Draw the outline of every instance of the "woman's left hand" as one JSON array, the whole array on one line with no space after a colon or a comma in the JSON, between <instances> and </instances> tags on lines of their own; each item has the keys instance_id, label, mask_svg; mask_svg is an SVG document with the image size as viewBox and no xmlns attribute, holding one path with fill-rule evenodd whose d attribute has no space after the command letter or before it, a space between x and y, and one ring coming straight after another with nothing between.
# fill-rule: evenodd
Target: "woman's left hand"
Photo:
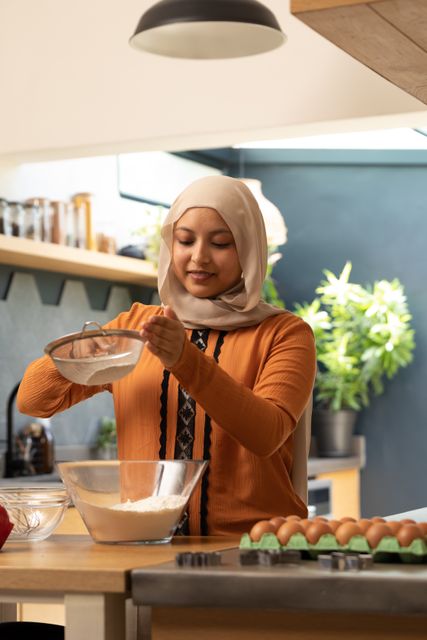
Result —
<instances>
[{"instance_id":1,"label":"woman's left hand","mask_svg":"<svg viewBox=\"0 0 427 640\"><path fill-rule=\"evenodd\" d=\"M158 357L165 368L172 368L180 358L184 345L186 335L184 327L170 306L165 306L163 316L153 316L146 321L142 326L141 336L145 341L145 348Z\"/></svg>"}]
</instances>

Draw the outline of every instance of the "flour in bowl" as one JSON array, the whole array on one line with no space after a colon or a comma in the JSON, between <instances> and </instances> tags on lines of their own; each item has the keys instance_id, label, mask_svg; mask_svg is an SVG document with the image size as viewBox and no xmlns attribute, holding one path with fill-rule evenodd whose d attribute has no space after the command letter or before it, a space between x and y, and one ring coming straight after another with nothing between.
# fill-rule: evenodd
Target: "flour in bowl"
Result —
<instances>
[{"instance_id":1,"label":"flour in bowl","mask_svg":"<svg viewBox=\"0 0 427 640\"><path fill-rule=\"evenodd\" d=\"M177 495L170 495L166 496L153 496L137 501L129 501L116 504L110 507L100 506L84 501L79 500L77 505L86 525L94 539L100 542L131 542L160 541L173 535L175 527L179 522L188 498Z\"/></svg>"}]
</instances>

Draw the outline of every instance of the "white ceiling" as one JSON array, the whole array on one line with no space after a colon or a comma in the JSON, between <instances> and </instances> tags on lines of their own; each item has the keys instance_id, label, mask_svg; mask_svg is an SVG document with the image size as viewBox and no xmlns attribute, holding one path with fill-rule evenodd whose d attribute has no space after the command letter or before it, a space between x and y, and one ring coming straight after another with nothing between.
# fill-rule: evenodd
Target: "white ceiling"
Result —
<instances>
[{"instance_id":1,"label":"white ceiling","mask_svg":"<svg viewBox=\"0 0 427 640\"><path fill-rule=\"evenodd\" d=\"M0 0L0 84L2 88L0 104L0 156L27 158L59 157L149 149L173 150L231 145L249 140L281 138L329 132L399 126L427 126L427 109L423 104L364 67L290 15L288 0L263 0L274 11L289 41L278 50L258 56L234 60L204 61L172 60L138 52L130 48L127 42L143 10L154 3L148 0Z\"/></svg>"}]
</instances>

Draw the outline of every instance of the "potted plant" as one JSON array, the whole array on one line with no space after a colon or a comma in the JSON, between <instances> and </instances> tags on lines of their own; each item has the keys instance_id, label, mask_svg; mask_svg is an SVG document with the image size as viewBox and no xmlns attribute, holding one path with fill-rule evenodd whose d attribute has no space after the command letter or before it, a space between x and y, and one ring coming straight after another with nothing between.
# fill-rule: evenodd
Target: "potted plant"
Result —
<instances>
[{"instance_id":1,"label":"potted plant","mask_svg":"<svg viewBox=\"0 0 427 640\"><path fill-rule=\"evenodd\" d=\"M117 458L117 445L116 422L115 418L104 417L99 420L99 429L96 442L99 458L108 460Z\"/></svg>"},{"instance_id":2,"label":"potted plant","mask_svg":"<svg viewBox=\"0 0 427 640\"><path fill-rule=\"evenodd\" d=\"M318 296L309 304L296 305L295 313L305 320L312 328L316 339L318 368L315 384L315 410L313 416L313 430L316 437L319 455L330 456L343 456L351 454L351 441L357 412L369 405L371 395L383 393L385 378L391 379L401 367L407 366L411 362L415 346L414 335L403 287L398 279L377 281L371 286L364 287L349 281L352 265L348 261L338 278L328 270L324 271L325 278L316 290Z\"/></svg>"}]
</instances>

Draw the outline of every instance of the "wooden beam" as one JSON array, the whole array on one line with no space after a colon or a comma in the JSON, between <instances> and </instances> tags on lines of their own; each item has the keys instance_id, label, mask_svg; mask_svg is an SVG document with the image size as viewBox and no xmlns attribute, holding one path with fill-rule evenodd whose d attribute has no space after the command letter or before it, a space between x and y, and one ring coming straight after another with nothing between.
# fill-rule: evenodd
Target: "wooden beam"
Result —
<instances>
[{"instance_id":1,"label":"wooden beam","mask_svg":"<svg viewBox=\"0 0 427 640\"><path fill-rule=\"evenodd\" d=\"M291 0L291 12L292 14L309 11L313 11L348 6L362 4L368 4L367 0ZM370 0L369 4L377 2L381 2L381 0Z\"/></svg>"},{"instance_id":2,"label":"wooden beam","mask_svg":"<svg viewBox=\"0 0 427 640\"><path fill-rule=\"evenodd\" d=\"M427 105L427 53L425 48L427 36L424 31L427 18L427 0L380 0L379 2L349 6L340 6L323 10L302 12L297 15L300 20L353 57L395 85ZM411 13L406 17L406 6L411 6ZM410 29L409 38L401 29Z\"/></svg>"},{"instance_id":3,"label":"wooden beam","mask_svg":"<svg viewBox=\"0 0 427 640\"><path fill-rule=\"evenodd\" d=\"M427 51L427 2L420 3L420 0L389 0L377 2L375 5L370 5L370 8L402 33L409 39L425 51Z\"/></svg>"}]
</instances>

